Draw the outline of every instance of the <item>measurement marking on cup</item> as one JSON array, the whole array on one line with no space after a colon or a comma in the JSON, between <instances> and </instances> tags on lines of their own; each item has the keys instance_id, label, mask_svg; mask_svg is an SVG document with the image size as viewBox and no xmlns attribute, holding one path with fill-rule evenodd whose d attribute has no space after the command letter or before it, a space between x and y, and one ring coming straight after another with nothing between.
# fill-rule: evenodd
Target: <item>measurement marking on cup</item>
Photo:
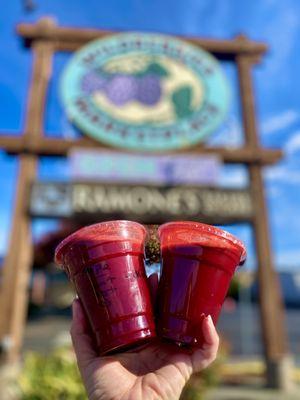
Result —
<instances>
[{"instance_id":1,"label":"measurement marking on cup","mask_svg":"<svg viewBox=\"0 0 300 400\"><path fill-rule=\"evenodd\" d=\"M111 270L111 267L106 263L102 266L100 263L100 268L103 270Z\"/></svg>"},{"instance_id":2,"label":"measurement marking on cup","mask_svg":"<svg viewBox=\"0 0 300 400\"><path fill-rule=\"evenodd\" d=\"M131 280L135 280L143 278L146 278L146 276L145 272L137 270L133 270L135 271L129 271L125 276L125 278Z\"/></svg>"},{"instance_id":3,"label":"measurement marking on cup","mask_svg":"<svg viewBox=\"0 0 300 400\"><path fill-rule=\"evenodd\" d=\"M106 289L101 292L105 295L109 295L111 293L115 293L117 292L117 288L113 287Z\"/></svg>"},{"instance_id":4,"label":"measurement marking on cup","mask_svg":"<svg viewBox=\"0 0 300 400\"><path fill-rule=\"evenodd\" d=\"M107 286L108 282L110 284L114 284L112 283L117 279L114 277L108 277L104 275L102 276L103 275L99 276L101 275L95 275L96 278L101 278L96 280L98 284L101 288Z\"/></svg>"},{"instance_id":5,"label":"measurement marking on cup","mask_svg":"<svg viewBox=\"0 0 300 400\"><path fill-rule=\"evenodd\" d=\"M112 294L117 293L117 288L113 287L110 287L110 288L103 290L101 290L101 300L102 304L106 306L110 306L112 304L111 299L110 300Z\"/></svg>"},{"instance_id":6,"label":"measurement marking on cup","mask_svg":"<svg viewBox=\"0 0 300 400\"><path fill-rule=\"evenodd\" d=\"M115 282L116 278L117 277L109 277L108 279L107 277L107 282L110 282L112 284L114 280Z\"/></svg>"},{"instance_id":7,"label":"measurement marking on cup","mask_svg":"<svg viewBox=\"0 0 300 400\"><path fill-rule=\"evenodd\" d=\"M96 275L110 271L111 271L111 267L106 263L104 264L97 264L87 268L86 270L89 272L93 272Z\"/></svg>"},{"instance_id":8,"label":"measurement marking on cup","mask_svg":"<svg viewBox=\"0 0 300 400\"><path fill-rule=\"evenodd\" d=\"M111 306L111 304L112 304L110 300L102 298L101 299L100 301L102 306L106 306L107 307Z\"/></svg>"},{"instance_id":9,"label":"measurement marking on cup","mask_svg":"<svg viewBox=\"0 0 300 400\"><path fill-rule=\"evenodd\" d=\"M117 288L113 286L114 282L117 278L115 276L111 276L111 267L107 264L100 264L92 266L86 269L87 274L95 296L97 300L97 303L107 307L111 305L111 296L117 292Z\"/></svg>"}]
</instances>

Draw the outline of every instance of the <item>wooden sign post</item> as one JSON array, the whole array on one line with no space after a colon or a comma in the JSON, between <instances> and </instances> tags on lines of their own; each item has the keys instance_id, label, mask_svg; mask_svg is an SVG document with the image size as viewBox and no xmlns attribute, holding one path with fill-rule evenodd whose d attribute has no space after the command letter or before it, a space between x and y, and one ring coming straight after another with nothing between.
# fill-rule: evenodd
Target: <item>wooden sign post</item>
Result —
<instances>
[{"instance_id":1,"label":"wooden sign post","mask_svg":"<svg viewBox=\"0 0 300 400\"><path fill-rule=\"evenodd\" d=\"M45 137L43 126L47 87L51 72L53 54L57 51L76 51L90 40L111 35L113 32L90 29L65 28L56 26L52 19L43 19L35 24L19 24L17 31L34 53L33 72L29 94L25 128L19 137L0 134L0 148L11 154L18 154L20 163L10 242L4 264L2 284L0 296L0 335L5 353L5 359L9 361L17 360L21 351L26 312L29 275L33 259L33 247L30 230L30 219L27 209L30 185L36 177L38 158L43 155L54 156L66 156L73 147L98 148L106 148L102 144L91 139L83 138L76 140L54 139ZM194 146L188 153L199 154L212 153L218 155L224 163L243 163L248 169L250 180L250 191L253 207L253 214L250 219L254 233L258 263L258 276L260 291L260 314L268 384L273 387L284 387L289 381L285 377L284 365L287 359L287 339L282 300L277 277L273 265L262 175L262 166L273 164L281 158L280 150L270 150L260 147L257 133L251 72L253 64L259 61L267 49L265 44L253 42L241 35L231 40L212 40L186 37L185 40L203 48L221 60L229 60L237 64L239 77L241 106L243 117L243 126L246 140L242 148L232 149L220 147L208 148L201 144Z\"/></svg>"}]
</instances>

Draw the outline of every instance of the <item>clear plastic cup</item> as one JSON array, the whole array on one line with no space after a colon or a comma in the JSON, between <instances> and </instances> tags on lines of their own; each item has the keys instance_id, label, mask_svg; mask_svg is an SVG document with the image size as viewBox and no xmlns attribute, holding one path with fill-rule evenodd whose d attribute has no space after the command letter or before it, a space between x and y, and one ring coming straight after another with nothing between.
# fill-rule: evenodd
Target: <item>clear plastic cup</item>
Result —
<instances>
[{"instance_id":1,"label":"clear plastic cup","mask_svg":"<svg viewBox=\"0 0 300 400\"><path fill-rule=\"evenodd\" d=\"M180 344L199 347L203 345L202 324L203 318L208 315L212 317L214 324L216 324L233 275L237 267L245 261L246 251L242 242L227 232L209 225L195 222L184 221L167 223L161 226L158 231L161 243L162 261L161 275L158 293L158 313L157 330L158 336L174 341Z\"/></svg>"},{"instance_id":2,"label":"clear plastic cup","mask_svg":"<svg viewBox=\"0 0 300 400\"><path fill-rule=\"evenodd\" d=\"M150 296L144 264L144 244L147 230L141 225L134 222L121 220L100 223L80 229L62 241L56 249L55 256L55 261L63 268L74 285L77 293L82 304L94 335L100 354L104 354L117 350L121 350L155 337L155 327Z\"/></svg>"}]
</instances>

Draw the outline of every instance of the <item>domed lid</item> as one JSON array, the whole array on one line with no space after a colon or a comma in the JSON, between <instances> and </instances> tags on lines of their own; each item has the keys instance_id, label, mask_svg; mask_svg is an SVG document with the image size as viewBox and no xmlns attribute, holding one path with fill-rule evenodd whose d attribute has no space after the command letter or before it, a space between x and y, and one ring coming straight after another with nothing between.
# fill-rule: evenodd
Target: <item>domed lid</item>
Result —
<instances>
[{"instance_id":1,"label":"domed lid","mask_svg":"<svg viewBox=\"0 0 300 400\"><path fill-rule=\"evenodd\" d=\"M65 238L57 247L55 251L55 262L59 265L63 265L64 252L74 245L89 242L95 243L95 241L100 242L114 242L127 240L134 242L142 242L146 236L146 230L144 226L136 222L123 220L117 220L113 221L109 221L95 224L82 228Z\"/></svg>"},{"instance_id":2,"label":"domed lid","mask_svg":"<svg viewBox=\"0 0 300 400\"><path fill-rule=\"evenodd\" d=\"M190 221L179 221L177 222L171 222L164 224L159 227L158 231L162 246L181 246L189 244L194 245L200 245L208 247L213 247L222 248L233 251L240 257L239 265L243 264L246 259L246 249L244 244L233 235L226 231L216 227L202 223Z\"/></svg>"}]
</instances>

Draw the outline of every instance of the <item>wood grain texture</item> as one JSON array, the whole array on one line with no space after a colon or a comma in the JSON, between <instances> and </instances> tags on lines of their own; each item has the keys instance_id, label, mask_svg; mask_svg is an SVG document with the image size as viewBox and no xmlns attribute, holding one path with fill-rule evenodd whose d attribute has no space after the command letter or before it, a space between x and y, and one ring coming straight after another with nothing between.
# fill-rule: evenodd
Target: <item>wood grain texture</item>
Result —
<instances>
[{"instance_id":1,"label":"wood grain texture","mask_svg":"<svg viewBox=\"0 0 300 400\"><path fill-rule=\"evenodd\" d=\"M84 138L76 140L70 140L41 137L34 140L29 143L25 141L23 136L17 137L13 137L6 135L0 135L0 148L11 154L28 153L39 156L59 156L66 157L70 151L75 148L110 150L115 148L107 146L88 138ZM208 154L218 155L224 163L239 163L248 164L271 165L279 161L282 157L282 151L278 149L268 149L260 148L254 149L249 145L239 148L206 147L200 144L187 149L181 149L176 151L165 153L155 153L158 154L176 154L187 153L195 155ZM129 150L118 150L128 154Z\"/></svg>"},{"instance_id":2,"label":"wood grain texture","mask_svg":"<svg viewBox=\"0 0 300 400\"><path fill-rule=\"evenodd\" d=\"M40 20L37 24L22 23L17 26L17 33L25 39L30 46L36 39L45 40L53 42L58 50L65 51L73 51L90 41L95 39L107 37L120 32L105 30L57 26L53 20L48 18ZM176 36L215 54L225 55L228 57L239 54L243 54L262 55L267 51L267 47L265 43L255 42L250 40L244 35L239 35L232 40L199 38L195 37Z\"/></svg>"},{"instance_id":3,"label":"wood grain texture","mask_svg":"<svg viewBox=\"0 0 300 400\"><path fill-rule=\"evenodd\" d=\"M27 213L27 204L30 184L36 177L38 156L27 150L32 147L43 134L43 125L45 105L48 83L51 73L53 47L51 43L38 41L34 43L33 50L34 59L32 75L28 98L25 126L25 133L19 138L13 138L19 140L19 171L15 196L12 225L8 251L4 261L2 286L0 296L0 335L2 339L7 338L5 342L9 344L6 350L4 359L14 361L18 359L22 343L27 307L29 275L32 266L33 256L33 243L31 237L31 221Z\"/></svg>"},{"instance_id":4,"label":"wood grain texture","mask_svg":"<svg viewBox=\"0 0 300 400\"><path fill-rule=\"evenodd\" d=\"M267 368L274 361L280 361L287 353L287 336L282 297L279 286L278 277L275 271L273 262L268 221L268 214L266 204L262 174L262 170L260 166L253 164L249 166L250 188L252 195L252 199L254 210L253 226L256 248L258 264L258 279L260 291L260 315L265 356L267 363ZM237 59L240 88L240 96L242 108L243 122L246 140L247 145L255 151L260 151L260 145L256 126L255 109L252 78L251 73L253 59L240 56Z\"/></svg>"}]
</instances>

